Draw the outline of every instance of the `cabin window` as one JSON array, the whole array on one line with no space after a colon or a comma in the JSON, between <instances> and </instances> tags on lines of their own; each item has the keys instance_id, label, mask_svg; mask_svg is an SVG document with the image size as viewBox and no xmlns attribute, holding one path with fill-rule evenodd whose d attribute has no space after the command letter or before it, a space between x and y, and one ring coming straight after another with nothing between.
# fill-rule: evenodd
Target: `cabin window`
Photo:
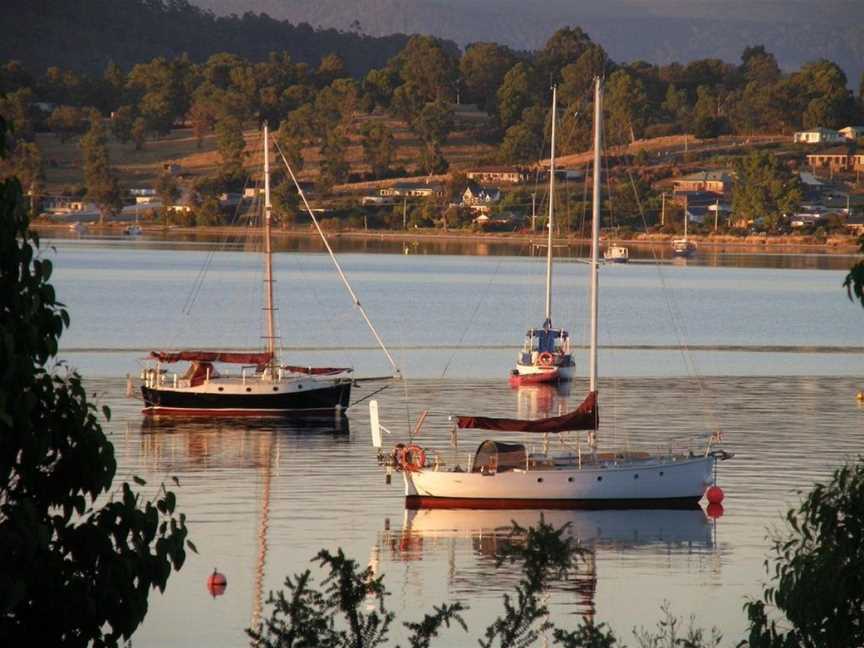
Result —
<instances>
[{"instance_id":1,"label":"cabin window","mask_svg":"<svg viewBox=\"0 0 864 648\"><path fill-rule=\"evenodd\" d=\"M598 476L597 479L598 482L600 482L604 479L603 478L602 476Z\"/></svg>"},{"instance_id":2,"label":"cabin window","mask_svg":"<svg viewBox=\"0 0 864 648\"><path fill-rule=\"evenodd\" d=\"M247 387L246 390L246 392L250 392L252 391L250 387Z\"/></svg>"},{"instance_id":3,"label":"cabin window","mask_svg":"<svg viewBox=\"0 0 864 648\"><path fill-rule=\"evenodd\" d=\"M539 478L537 478L537 482L540 483L544 482L542 477Z\"/></svg>"},{"instance_id":4,"label":"cabin window","mask_svg":"<svg viewBox=\"0 0 864 648\"><path fill-rule=\"evenodd\" d=\"M638 479L639 477L639 475L638 474L634 474L634 479Z\"/></svg>"}]
</instances>

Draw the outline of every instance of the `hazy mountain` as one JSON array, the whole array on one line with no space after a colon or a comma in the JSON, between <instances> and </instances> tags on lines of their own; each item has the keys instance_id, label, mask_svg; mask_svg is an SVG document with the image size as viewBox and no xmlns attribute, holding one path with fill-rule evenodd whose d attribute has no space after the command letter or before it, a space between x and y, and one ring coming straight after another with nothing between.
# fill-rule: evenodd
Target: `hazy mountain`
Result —
<instances>
[{"instance_id":1,"label":"hazy mountain","mask_svg":"<svg viewBox=\"0 0 864 648\"><path fill-rule=\"evenodd\" d=\"M823 57L839 63L856 87L864 69L864 3L860 0L621 0L399 0L191 0L219 14L242 13L246 11L265 12L274 17L374 35L397 33L425 33L451 39L462 45L477 41L495 41L519 49L536 49L557 29L566 25L580 25L618 61L642 59L655 63L684 62L697 58L714 57L736 62L747 45L764 44L786 69L796 69L803 63Z\"/></svg>"}]
</instances>

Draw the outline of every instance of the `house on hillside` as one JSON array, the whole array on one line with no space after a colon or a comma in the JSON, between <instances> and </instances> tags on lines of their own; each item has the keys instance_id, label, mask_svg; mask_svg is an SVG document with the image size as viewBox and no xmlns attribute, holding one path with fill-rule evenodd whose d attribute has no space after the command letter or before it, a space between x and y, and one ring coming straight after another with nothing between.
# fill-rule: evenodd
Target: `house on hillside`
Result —
<instances>
[{"instance_id":1,"label":"house on hillside","mask_svg":"<svg viewBox=\"0 0 864 648\"><path fill-rule=\"evenodd\" d=\"M379 189L379 195L383 197L397 198L420 197L424 198L433 197L439 198L444 196L444 189L441 185L424 183L397 183L393 185Z\"/></svg>"},{"instance_id":2,"label":"house on hillside","mask_svg":"<svg viewBox=\"0 0 864 648\"><path fill-rule=\"evenodd\" d=\"M501 193L499 189L495 187L484 186L473 183L469 183L462 195L462 205L469 208L473 211L483 213L489 213L491 205L501 200Z\"/></svg>"},{"instance_id":3,"label":"house on hillside","mask_svg":"<svg viewBox=\"0 0 864 648\"><path fill-rule=\"evenodd\" d=\"M852 148L847 146L838 146L815 153L807 155L807 162L814 171L817 169L826 169L835 172L841 172L855 170L864 170L864 155L860 154L856 154Z\"/></svg>"},{"instance_id":4,"label":"house on hillside","mask_svg":"<svg viewBox=\"0 0 864 648\"><path fill-rule=\"evenodd\" d=\"M860 138L864 137L864 126L848 126L843 128L838 131L843 138L848 141L856 141Z\"/></svg>"},{"instance_id":5,"label":"house on hillside","mask_svg":"<svg viewBox=\"0 0 864 648\"><path fill-rule=\"evenodd\" d=\"M719 195L724 195L731 191L734 179L730 173L722 170L715 170L700 172L681 177L674 180L673 187L674 193L706 192Z\"/></svg>"},{"instance_id":6,"label":"house on hillside","mask_svg":"<svg viewBox=\"0 0 864 648\"><path fill-rule=\"evenodd\" d=\"M478 183L489 183L520 184L529 180L529 174L525 169L517 167L499 166L481 168L467 172L466 176L471 180Z\"/></svg>"},{"instance_id":7,"label":"house on hillside","mask_svg":"<svg viewBox=\"0 0 864 648\"><path fill-rule=\"evenodd\" d=\"M794 133L793 140L795 143L814 144L837 143L844 141L843 137L838 131L831 129L819 127L812 129Z\"/></svg>"}]
</instances>

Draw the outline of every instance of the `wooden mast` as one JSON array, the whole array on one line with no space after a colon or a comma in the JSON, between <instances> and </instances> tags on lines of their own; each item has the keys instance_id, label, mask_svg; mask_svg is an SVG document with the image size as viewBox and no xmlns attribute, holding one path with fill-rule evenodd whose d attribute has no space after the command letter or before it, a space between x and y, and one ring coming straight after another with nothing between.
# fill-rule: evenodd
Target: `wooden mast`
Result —
<instances>
[{"instance_id":1,"label":"wooden mast","mask_svg":"<svg viewBox=\"0 0 864 648\"><path fill-rule=\"evenodd\" d=\"M553 253L553 234L554 222L553 218L554 210L554 188L555 166L555 139L557 87L553 85L552 108L551 137L550 170L549 197L548 226L547 255L546 284L545 323L548 322L551 328L552 279Z\"/></svg>"},{"instance_id":2,"label":"wooden mast","mask_svg":"<svg viewBox=\"0 0 864 648\"><path fill-rule=\"evenodd\" d=\"M601 81L598 76L595 80L594 117L594 160L592 206L592 244L591 267L591 317L590 340L590 377L589 390L593 392L597 390L598 303L599 299L598 281L600 214L601 141L602 93Z\"/></svg>"},{"instance_id":3,"label":"wooden mast","mask_svg":"<svg viewBox=\"0 0 864 648\"><path fill-rule=\"evenodd\" d=\"M264 128L264 188L265 192L264 215L264 240L266 297L267 327L267 349L271 356L270 365L272 377L273 375L273 368L277 366L275 329L273 297L272 252L271 229L272 209L270 195L269 142L268 133L268 126L265 121Z\"/></svg>"}]
</instances>

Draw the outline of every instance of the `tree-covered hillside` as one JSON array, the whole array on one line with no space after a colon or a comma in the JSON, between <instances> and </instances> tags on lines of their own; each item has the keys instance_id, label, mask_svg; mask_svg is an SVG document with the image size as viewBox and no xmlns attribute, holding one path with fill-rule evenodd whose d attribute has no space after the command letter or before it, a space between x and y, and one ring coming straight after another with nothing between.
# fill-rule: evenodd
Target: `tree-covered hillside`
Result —
<instances>
[{"instance_id":1,"label":"tree-covered hillside","mask_svg":"<svg viewBox=\"0 0 864 648\"><path fill-rule=\"evenodd\" d=\"M199 62L218 52L234 53L254 61L263 60L273 51L287 52L294 60L316 66L329 52L341 55L351 75L360 76L373 67L381 67L406 44L407 36L396 35L377 38L329 29L314 29L307 24L294 24L274 19L265 14L244 13L240 16L218 16L182 0L4 0L0 13L4 18L4 36L0 41L0 59L18 59L29 69L39 72L52 65L83 72L101 72L110 60L124 69L156 57L174 58L186 53L193 62Z\"/></svg>"},{"instance_id":2,"label":"tree-covered hillside","mask_svg":"<svg viewBox=\"0 0 864 648\"><path fill-rule=\"evenodd\" d=\"M746 46L759 42L775 54L782 69L793 70L814 59L825 58L837 62L853 80L859 78L864 69L864 4L857 0L650 0L544 0L540 3L517 0L314 0L193 0L197 4L220 14L262 11L279 18L330 28L351 29L372 35L396 33L422 33L454 41L463 47L471 42L494 41L520 51L542 48L549 34L566 25L579 24L618 61L645 60L658 65L714 57L733 63Z\"/></svg>"}]
</instances>

